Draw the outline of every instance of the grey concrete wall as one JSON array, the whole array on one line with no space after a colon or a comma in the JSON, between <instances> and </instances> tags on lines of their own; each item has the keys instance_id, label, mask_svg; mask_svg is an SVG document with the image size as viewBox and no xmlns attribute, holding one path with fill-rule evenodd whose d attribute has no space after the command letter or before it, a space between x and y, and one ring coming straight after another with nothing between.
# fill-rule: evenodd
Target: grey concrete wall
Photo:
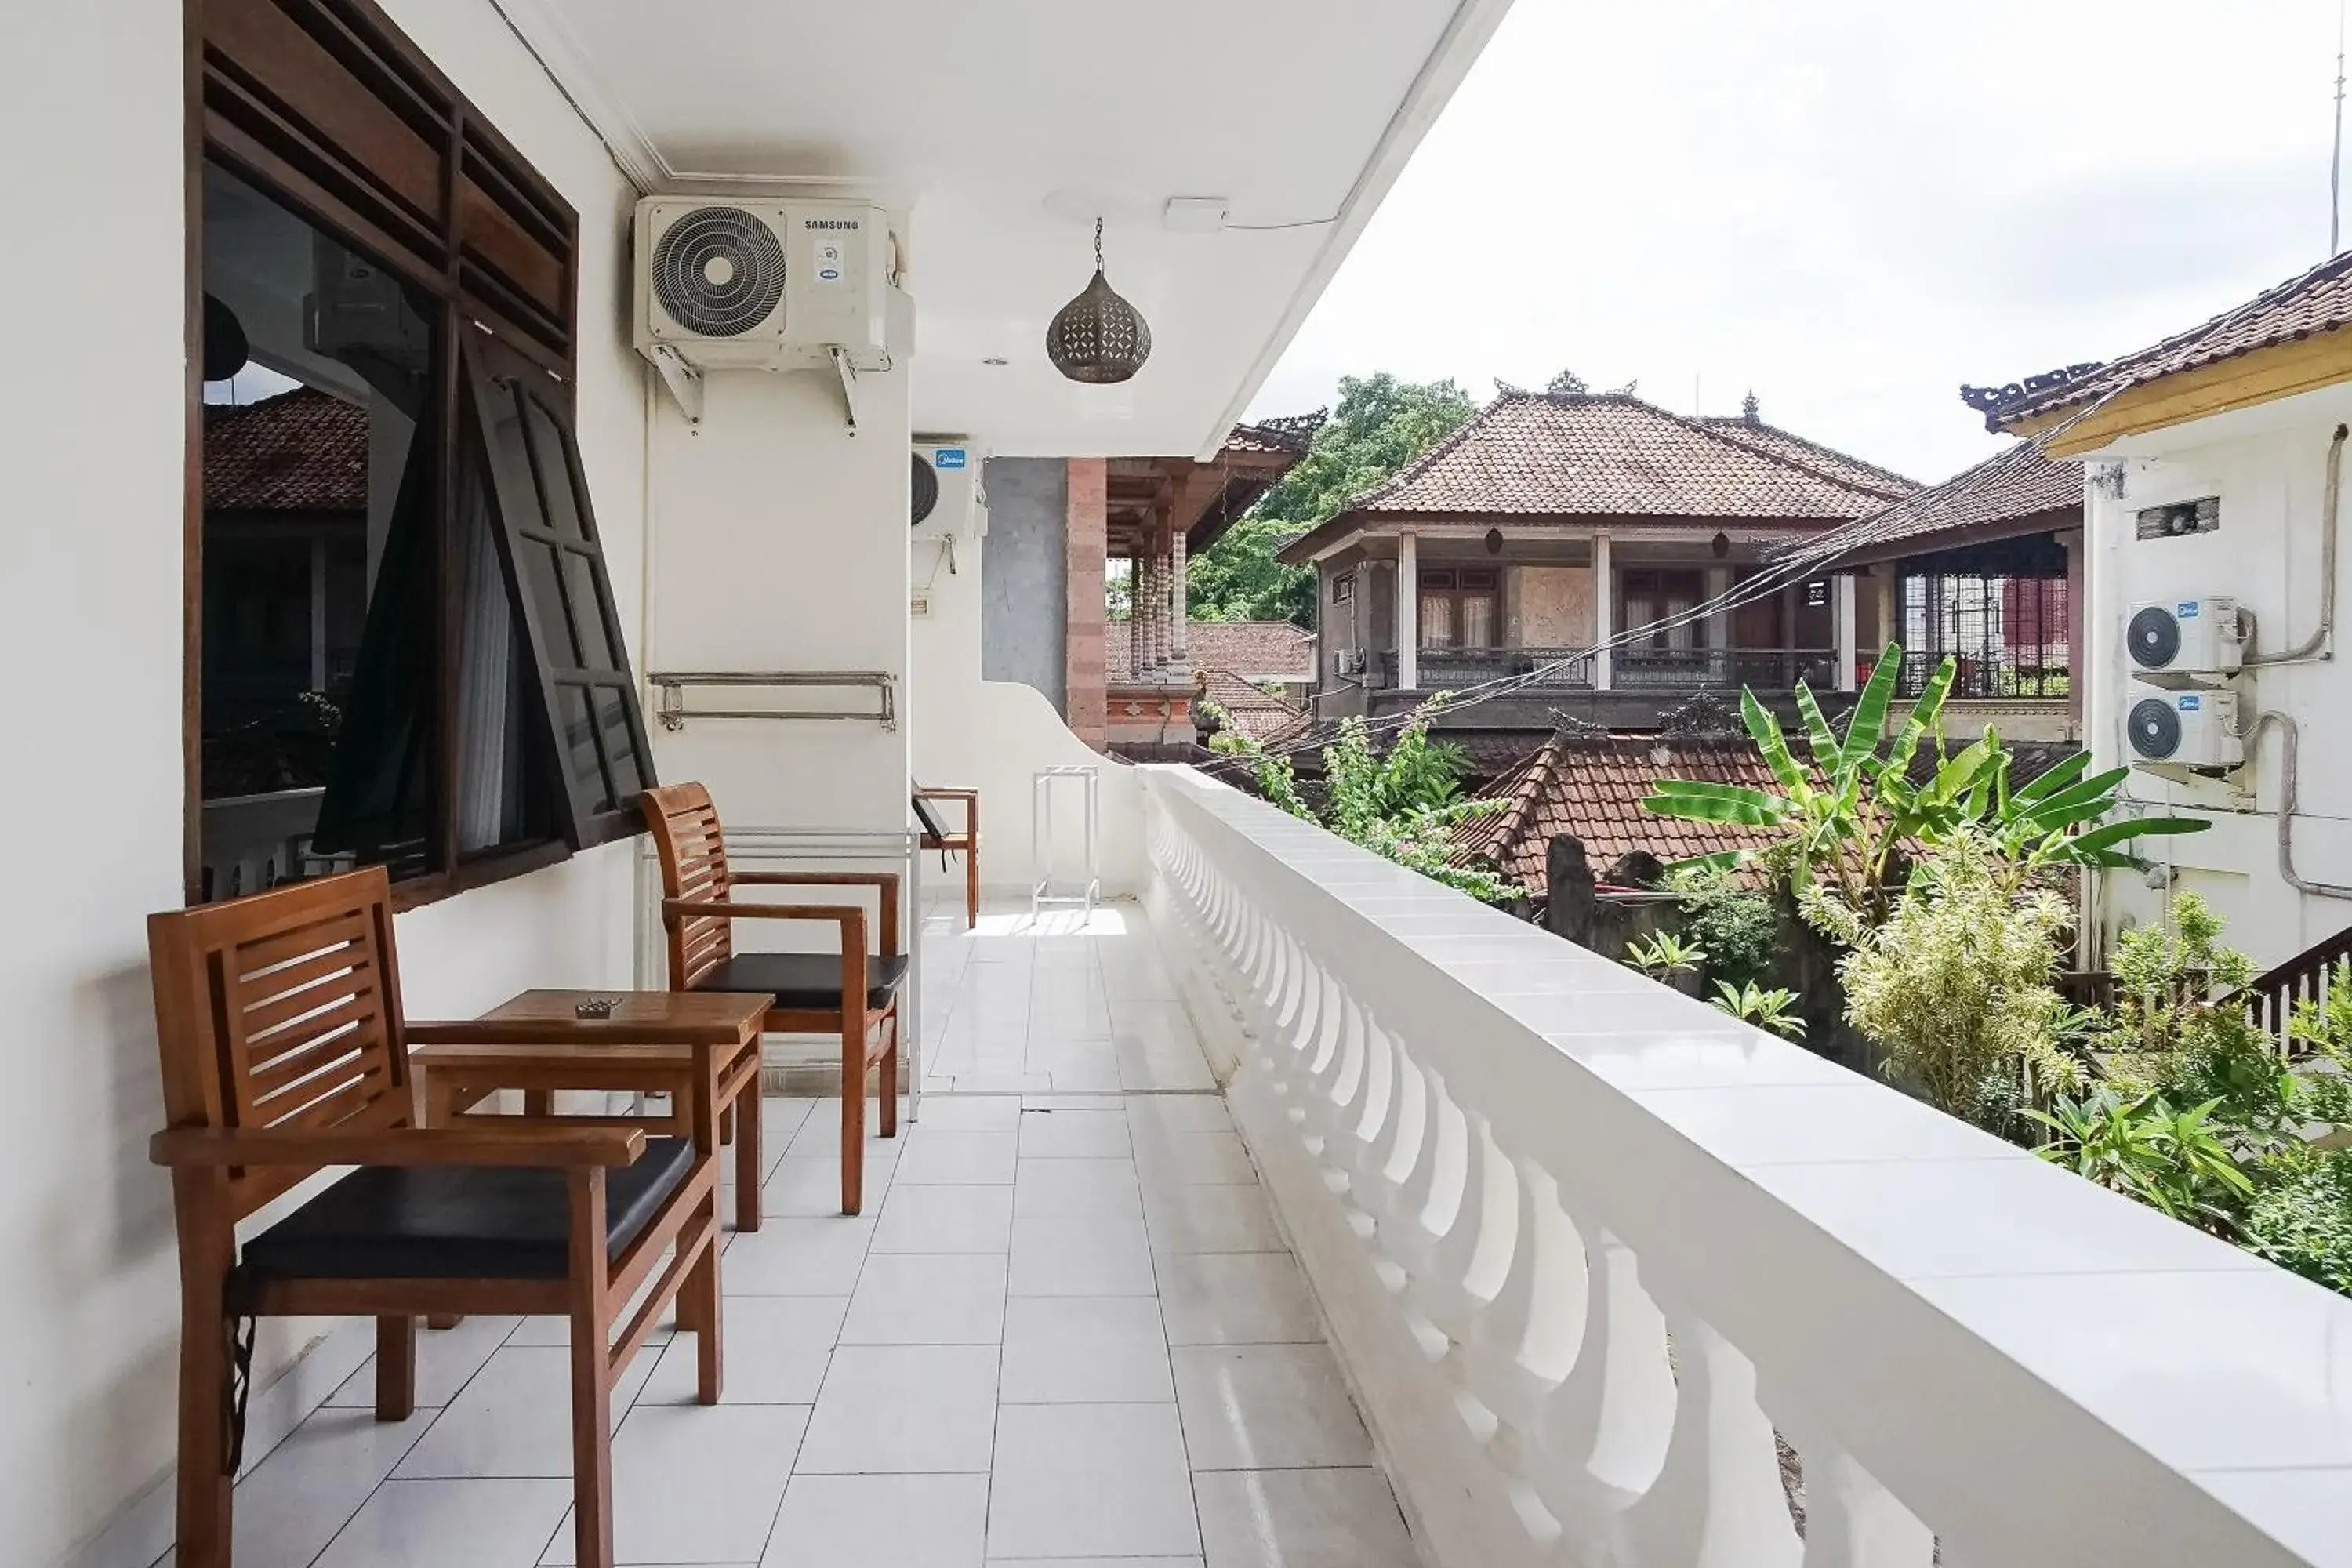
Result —
<instances>
[{"instance_id":1,"label":"grey concrete wall","mask_svg":"<svg viewBox=\"0 0 2352 1568\"><path fill-rule=\"evenodd\" d=\"M982 677L988 680L1026 682L1046 695L1058 710L1066 711L1067 535L1068 464L1062 458L991 458L984 467L983 483L988 500L989 531L982 546Z\"/></svg>"}]
</instances>

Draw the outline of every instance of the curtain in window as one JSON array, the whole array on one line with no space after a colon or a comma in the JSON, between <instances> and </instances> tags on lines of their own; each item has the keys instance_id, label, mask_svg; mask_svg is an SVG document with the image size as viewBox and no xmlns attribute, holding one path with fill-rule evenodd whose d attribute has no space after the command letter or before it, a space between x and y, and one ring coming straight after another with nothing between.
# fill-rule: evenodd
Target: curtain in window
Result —
<instances>
[{"instance_id":1,"label":"curtain in window","mask_svg":"<svg viewBox=\"0 0 2352 1568\"><path fill-rule=\"evenodd\" d=\"M1433 648L1449 648L1456 646L1453 612L1454 600L1450 594L1423 592L1420 599L1420 646Z\"/></svg>"}]
</instances>

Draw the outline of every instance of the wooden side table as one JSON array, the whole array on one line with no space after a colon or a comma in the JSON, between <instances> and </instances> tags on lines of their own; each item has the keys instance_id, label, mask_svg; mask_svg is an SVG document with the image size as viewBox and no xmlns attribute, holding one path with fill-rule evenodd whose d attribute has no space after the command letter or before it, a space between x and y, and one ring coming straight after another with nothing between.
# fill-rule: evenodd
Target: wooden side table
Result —
<instances>
[{"instance_id":1,"label":"wooden side table","mask_svg":"<svg viewBox=\"0 0 2352 1568\"><path fill-rule=\"evenodd\" d=\"M712 1154L726 1130L691 1126L694 1078L699 1070L711 1074L711 1103L731 1118L737 1159L737 1229L760 1229L761 1177L761 1030L769 998L759 994L710 992L532 990L520 994L475 1021L409 1025L413 1071L419 1084L425 1125L447 1126L488 1096L505 1089L522 1090L527 1119L611 1121L704 1141ZM553 1118L552 1096L558 1089L625 1091L669 1096L667 1117ZM605 1016L582 1016L582 1004L609 1000L613 1005Z\"/></svg>"}]
</instances>

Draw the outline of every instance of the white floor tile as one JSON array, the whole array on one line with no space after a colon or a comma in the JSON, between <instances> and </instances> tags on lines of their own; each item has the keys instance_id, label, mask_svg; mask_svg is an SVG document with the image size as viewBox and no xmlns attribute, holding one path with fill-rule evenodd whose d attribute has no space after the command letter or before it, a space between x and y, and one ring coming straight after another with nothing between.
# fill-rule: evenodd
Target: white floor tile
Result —
<instances>
[{"instance_id":1,"label":"white floor tile","mask_svg":"<svg viewBox=\"0 0 2352 1568\"><path fill-rule=\"evenodd\" d=\"M1014 1558L994 1557L988 1559L986 1568L1202 1568L1203 1560L1198 1556L1177 1557L1129 1557L1113 1558L1097 1557L1077 1558Z\"/></svg>"},{"instance_id":2,"label":"white floor tile","mask_svg":"<svg viewBox=\"0 0 2352 1568\"><path fill-rule=\"evenodd\" d=\"M1143 1214L1139 1177L1131 1160L1122 1159L1048 1159L1020 1162L1014 1187L1014 1216L1111 1217Z\"/></svg>"},{"instance_id":3,"label":"white floor tile","mask_svg":"<svg viewBox=\"0 0 2352 1568\"><path fill-rule=\"evenodd\" d=\"M1014 1176L1017 1134L1011 1132L967 1131L919 1127L908 1134L896 1181L899 1184L1012 1184Z\"/></svg>"},{"instance_id":4,"label":"white floor tile","mask_svg":"<svg viewBox=\"0 0 2352 1568\"><path fill-rule=\"evenodd\" d=\"M1045 1072L1057 1093L1117 1093L1126 1086L1117 1053L1107 1041L1032 1043L1026 1064L1031 1072Z\"/></svg>"},{"instance_id":5,"label":"white floor tile","mask_svg":"<svg viewBox=\"0 0 2352 1568\"><path fill-rule=\"evenodd\" d=\"M1154 1259L1163 1316L1171 1344L1313 1343L1324 1340L1319 1317L1303 1276L1288 1254L1170 1254Z\"/></svg>"},{"instance_id":6,"label":"white floor tile","mask_svg":"<svg viewBox=\"0 0 2352 1568\"><path fill-rule=\"evenodd\" d=\"M987 1545L991 1557L1184 1555L1199 1549L1200 1536L1175 1406L1163 1404L1128 1405L1007 1405L1000 1413Z\"/></svg>"},{"instance_id":7,"label":"white floor tile","mask_svg":"<svg viewBox=\"0 0 2352 1568\"><path fill-rule=\"evenodd\" d=\"M1141 1093L1125 1095L1122 1105L1139 1138L1155 1132L1232 1131L1234 1126L1222 1095L1212 1093Z\"/></svg>"},{"instance_id":8,"label":"white floor tile","mask_svg":"<svg viewBox=\"0 0 2352 1568\"><path fill-rule=\"evenodd\" d=\"M724 1295L849 1295L854 1289L877 1222L868 1197L869 1212L858 1216L783 1216L766 1219L760 1232L737 1236L721 1258L721 1289Z\"/></svg>"},{"instance_id":9,"label":"white floor tile","mask_svg":"<svg viewBox=\"0 0 2352 1568\"><path fill-rule=\"evenodd\" d=\"M568 1478L572 1473L570 1350L511 1344L497 1351L453 1405L443 1411L394 1473L404 1479ZM617 1427L649 1373L661 1348L650 1346L638 1354L612 1396L614 1422Z\"/></svg>"},{"instance_id":10,"label":"white floor tile","mask_svg":"<svg viewBox=\"0 0 2352 1568\"><path fill-rule=\"evenodd\" d=\"M754 1561L766 1543L808 1418L806 1406L751 1406L706 1408L656 1405L635 1408L614 1441L614 1557L619 1565ZM567 1521L542 1561L554 1565L574 1563L574 1537Z\"/></svg>"},{"instance_id":11,"label":"white floor tile","mask_svg":"<svg viewBox=\"0 0 2352 1568\"><path fill-rule=\"evenodd\" d=\"M1198 1470L1370 1466L1372 1447L1331 1352L1323 1344L1181 1346L1171 1352L1177 1393L1192 1467Z\"/></svg>"},{"instance_id":12,"label":"white floor tile","mask_svg":"<svg viewBox=\"0 0 2352 1568\"><path fill-rule=\"evenodd\" d=\"M1026 1110L1020 1124L1019 1154L1024 1159L1075 1157L1092 1158L1127 1158L1132 1153L1129 1126L1123 1110L1115 1108L1103 1110Z\"/></svg>"},{"instance_id":13,"label":"white floor tile","mask_svg":"<svg viewBox=\"0 0 2352 1568\"><path fill-rule=\"evenodd\" d=\"M567 1515L572 1491L569 1480L487 1479L391 1480L379 1489L318 1561L318 1568L446 1568L461 1563L468 1568L530 1568Z\"/></svg>"},{"instance_id":14,"label":"white floor tile","mask_svg":"<svg viewBox=\"0 0 2352 1568\"><path fill-rule=\"evenodd\" d=\"M419 1438L437 1412L421 1409L403 1423L378 1423L368 1411L329 1407L314 1413L237 1484L234 1504L234 1546L239 1568L306 1568Z\"/></svg>"},{"instance_id":15,"label":"white floor tile","mask_svg":"<svg viewBox=\"0 0 2352 1568\"><path fill-rule=\"evenodd\" d=\"M1010 1286L1012 1294L1026 1296L1153 1296L1156 1288L1150 1251L1143 1225L1129 1215L1101 1217L1016 1217L1013 1223Z\"/></svg>"},{"instance_id":16,"label":"white floor tile","mask_svg":"<svg viewBox=\"0 0 2352 1568\"><path fill-rule=\"evenodd\" d=\"M818 1217L840 1215L841 1178L838 1154L830 1153L813 1156L786 1156L776 1163L762 1188L762 1226L781 1217ZM877 1211L894 1182L898 1149L896 1142L869 1149L864 1170L864 1207L869 1214Z\"/></svg>"},{"instance_id":17,"label":"white floor tile","mask_svg":"<svg viewBox=\"0 0 2352 1568\"><path fill-rule=\"evenodd\" d=\"M1200 1093L1215 1090L1216 1081L1196 1042L1161 1044L1146 1041L1129 1036L1115 1035L1113 1040L1114 1056L1119 1069L1122 1089L1131 1091L1174 1091Z\"/></svg>"},{"instance_id":18,"label":"white floor tile","mask_svg":"<svg viewBox=\"0 0 2352 1568\"><path fill-rule=\"evenodd\" d=\"M909 1184L892 1192L883 1205L872 1247L874 1253L1003 1253L1009 1249L1015 1188L998 1186L932 1186Z\"/></svg>"},{"instance_id":19,"label":"white floor tile","mask_svg":"<svg viewBox=\"0 0 2352 1568\"><path fill-rule=\"evenodd\" d=\"M791 1480L761 1568L979 1568L984 1549L990 1479L984 1475L801 1475Z\"/></svg>"},{"instance_id":20,"label":"white floor tile","mask_svg":"<svg viewBox=\"0 0 2352 1568\"><path fill-rule=\"evenodd\" d=\"M791 1141L784 1152L792 1158L839 1154L841 1148L840 1103L836 1099L818 1102ZM866 1139L869 1160L875 1151L894 1142L879 1136L880 1110L878 1101L869 1097L866 1107Z\"/></svg>"},{"instance_id":21,"label":"white floor tile","mask_svg":"<svg viewBox=\"0 0 2352 1568\"><path fill-rule=\"evenodd\" d=\"M721 1404L814 1405L849 1303L844 1296L744 1296L726 1300L722 1310L723 1377ZM698 1349L694 1336L678 1336L664 1352L638 1397L638 1404L691 1405L697 1400Z\"/></svg>"},{"instance_id":22,"label":"white floor tile","mask_svg":"<svg viewBox=\"0 0 2352 1568\"><path fill-rule=\"evenodd\" d=\"M875 1254L869 1257L852 1300L840 1341L845 1345L907 1345L997 1344L1003 1332L1007 1259L1000 1255Z\"/></svg>"},{"instance_id":23,"label":"white floor tile","mask_svg":"<svg viewBox=\"0 0 2352 1568\"><path fill-rule=\"evenodd\" d=\"M419 1320L415 1331L415 1403L420 1406L446 1406L523 1320L511 1316L469 1316L452 1330L429 1330ZM327 1400L330 1406L373 1408L375 1397L374 1360L373 1356Z\"/></svg>"},{"instance_id":24,"label":"white floor tile","mask_svg":"<svg viewBox=\"0 0 2352 1568\"><path fill-rule=\"evenodd\" d=\"M999 1354L995 1346L856 1346L836 1349L795 1468L807 1474L976 1472L988 1470L992 1449Z\"/></svg>"},{"instance_id":25,"label":"white floor tile","mask_svg":"<svg viewBox=\"0 0 2352 1568\"><path fill-rule=\"evenodd\" d=\"M1154 1403L1173 1398L1169 1352L1156 1300L1147 1297L1014 1297L1007 1301L999 1400L1003 1403Z\"/></svg>"},{"instance_id":26,"label":"white floor tile","mask_svg":"<svg viewBox=\"0 0 2352 1568\"><path fill-rule=\"evenodd\" d=\"M1286 1250L1263 1187L1238 1185L1166 1185L1149 1188L1144 1194L1145 1217L1154 1253L1279 1252Z\"/></svg>"},{"instance_id":27,"label":"white floor tile","mask_svg":"<svg viewBox=\"0 0 2352 1568\"><path fill-rule=\"evenodd\" d=\"M929 1100L923 1106L919 1126L940 1131L1016 1131L1020 1123L1022 1102L1017 1095L991 1096L968 1095Z\"/></svg>"},{"instance_id":28,"label":"white floor tile","mask_svg":"<svg viewBox=\"0 0 2352 1568\"><path fill-rule=\"evenodd\" d=\"M1150 1134L1136 1141L1135 1154L1139 1171L1147 1185L1214 1184L1252 1184L1257 1182L1256 1171L1238 1133L1227 1131Z\"/></svg>"},{"instance_id":29,"label":"white floor tile","mask_svg":"<svg viewBox=\"0 0 2352 1568\"><path fill-rule=\"evenodd\" d=\"M1420 1563L1385 1480L1375 1470L1367 1469L1235 1471L1203 1473L1194 1478L1208 1568L1419 1568Z\"/></svg>"},{"instance_id":30,"label":"white floor tile","mask_svg":"<svg viewBox=\"0 0 2352 1568\"><path fill-rule=\"evenodd\" d=\"M537 1315L522 1318L503 1342L508 1346L536 1348L564 1348L570 1344L570 1321L566 1316ZM654 1330L649 1342L656 1346L666 1342L675 1331L674 1313L667 1313ZM424 1344L442 1331L420 1329L420 1361ZM620 1315L625 1322L635 1302ZM446 1332L462 1332L465 1324ZM420 1375L420 1403L423 1394Z\"/></svg>"},{"instance_id":31,"label":"white floor tile","mask_svg":"<svg viewBox=\"0 0 2352 1568\"><path fill-rule=\"evenodd\" d=\"M953 1078L956 1092L992 1095L1014 1095L1052 1092L1055 1087L1049 1073L1029 1071L1016 1064L1009 1068L982 1065L969 1069L958 1068Z\"/></svg>"}]
</instances>

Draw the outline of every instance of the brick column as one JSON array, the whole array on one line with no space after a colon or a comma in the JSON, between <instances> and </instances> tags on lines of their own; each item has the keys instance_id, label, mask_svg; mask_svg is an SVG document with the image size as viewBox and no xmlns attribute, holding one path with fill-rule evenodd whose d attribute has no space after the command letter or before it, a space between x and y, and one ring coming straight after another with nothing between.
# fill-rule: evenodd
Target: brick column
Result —
<instances>
[{"instance_id":1,"label":"brick column","mask_svg":"<svg viewBox=\"0 0 2352 1568\"><path fill-rule=\"evenodd\" d=\"M1098 749L1104 745L1106 726L1105 586L1107 536L1107 462L1100 458L1073 458L1067 462L1067 503L1066 538L1067 595L1066 649L1066 721L1079 739Z\"/></svg>"},{"instance_id":2,"label":"brick column","mask_svg":"<svg viewBox=\"0 0 2352 1568\"><path fill-rule=\"evenodd\" d=\"M1190 673L1186 631L1189 614L1187 571L1187 539L1183 530L1178 529L1171 532L1170 611L1171 623L1171 662L1178 670Z\"/></svg>"}]
</instances>

